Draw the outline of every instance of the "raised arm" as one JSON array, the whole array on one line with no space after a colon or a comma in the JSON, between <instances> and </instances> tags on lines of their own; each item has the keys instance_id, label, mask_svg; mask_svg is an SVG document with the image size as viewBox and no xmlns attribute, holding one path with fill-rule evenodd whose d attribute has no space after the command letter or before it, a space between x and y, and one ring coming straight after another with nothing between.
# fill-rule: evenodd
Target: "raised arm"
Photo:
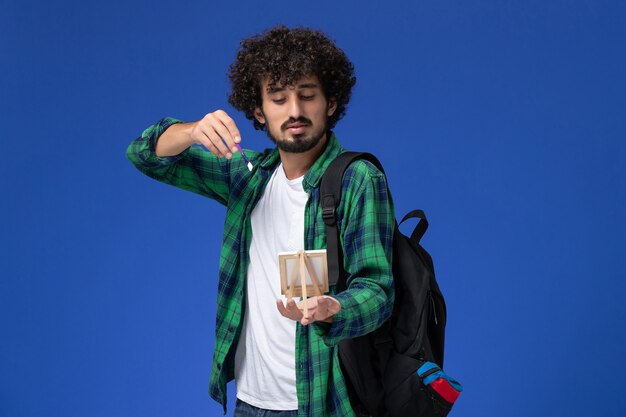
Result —
<instances>
[{"instance_id":1,"label":"raised arm","mask_svg":"<svg viewBox=\"0 0 626 417\"><path fill-rule=\"evenodd\" d=\"M176 119L166 117L146 129L139 138L135 139L129 146L126 153L130 161L143 173L159 181L212 198L223 204L227 204L230 187L230 180L232 173L245 168L245 163L238 154L234 155L236 141L240 141L239 132L231 118L221 110L208 114L202 119L196 122L186 123Z\"/></svg>"}]
</instances>

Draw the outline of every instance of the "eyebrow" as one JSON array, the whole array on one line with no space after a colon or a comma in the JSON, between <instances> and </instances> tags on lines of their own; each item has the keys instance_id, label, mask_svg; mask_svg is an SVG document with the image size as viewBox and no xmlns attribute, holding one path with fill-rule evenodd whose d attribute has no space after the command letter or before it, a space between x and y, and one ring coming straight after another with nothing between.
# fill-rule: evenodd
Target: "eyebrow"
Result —
<instances>
[{"instance_id":1,"label":"eyebrow","mask_svg":"<svg viewBox=\"0 0 626 417\"><path fill-rule=\"evenodd\" d=\"M286 89L285 86L282 86L268 85L267 90L268 93L274 93L283 91ZM298 85L297 88L299 89L316 88L320 87L316 83L312 82L309 82L311 83L303 83Z\"/></svg>"}]
</instances>

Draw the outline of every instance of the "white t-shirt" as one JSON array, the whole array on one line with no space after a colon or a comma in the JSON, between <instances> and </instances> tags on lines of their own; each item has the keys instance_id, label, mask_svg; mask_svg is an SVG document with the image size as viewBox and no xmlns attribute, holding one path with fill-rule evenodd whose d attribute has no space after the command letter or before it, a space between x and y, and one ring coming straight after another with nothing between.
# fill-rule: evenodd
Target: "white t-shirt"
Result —
<instances>
[{"instance_id":1,"label":"white t-shirt","mask_svg":"<svg viewBox=\"0 0 626 417\"><path fill-rule=\"evenodd\" d=\"M288 181L281 163L271 177L260 200L251 213L252 236L250 250L250 262L247 274L247 290L246 305L242 331L235 354L235 377L237 388L237 398L256 407L272 410L294 410L298 408L295 368L295 340L296 322L280 315L275 302L281 297L278 261L278 252L304 250L304 216L308 195L302 187L302 177Z\"/></svg>"}]
</instances>

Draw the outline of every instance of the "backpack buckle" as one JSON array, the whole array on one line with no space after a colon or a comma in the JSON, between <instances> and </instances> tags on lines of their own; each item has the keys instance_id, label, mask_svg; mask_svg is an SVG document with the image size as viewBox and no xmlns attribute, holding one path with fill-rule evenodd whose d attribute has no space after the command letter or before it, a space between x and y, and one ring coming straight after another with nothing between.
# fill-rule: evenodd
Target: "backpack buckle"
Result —
<instances>
[{"instance_id":1,"label":"backpack buckle","mask_svg":"<svg viewBox=\"0 0 626 417\"><path fill-rule=\"evenodd\" d=\"M331 226L336 223L335 208L335 203L334 199L332 195L325 195L322 199L322 217L326 225Z\"/></svg>"},{"instance_id":2,"label":"backpack buckle","mask_svg":"<svg viewBox=\"0 0 626 417\"><path fill-rule=\"evenodd\" d=\"M322 209L322 217L326 225L334 225L336 221L335 212L335 208L333 207L326 207Z\"/></svg>"}]
</instances>

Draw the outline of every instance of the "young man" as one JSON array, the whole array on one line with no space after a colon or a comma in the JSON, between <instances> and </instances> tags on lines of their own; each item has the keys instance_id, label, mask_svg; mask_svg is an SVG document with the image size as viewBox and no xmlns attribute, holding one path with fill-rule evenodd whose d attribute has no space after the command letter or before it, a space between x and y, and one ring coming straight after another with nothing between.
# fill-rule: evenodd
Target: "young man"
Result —
<instances>
[{"instance_id":1,"label":"young man","mask_svg":"<svg viewBox=\"0 0 626 417\"><path fill-rule=\"evenodd\" d=\"M355 80L352 65L343 52L322 33L306 29L291 29L281 26L243 41L237 57L229 72L232 88L229 102L269 136L276 146L261 153L244 151L252 166L251 171L236 145L242 141L237 126L224 111L218 110L195 122L185 123L166 117L148 128L128 148L127 155L137 168L152 178L210 197L227 207L219 274L216 338L209 394L226 408L226 383L234 378L237 386L237 403L235 415L262 415L346 417L355 415L349 400L346 383L341 372L337 348L339 341L368 333L380 326L391 314L394 296L391 273L392 237L395 223L393 208L384 175L368 162L358 160L349 167L344 177L341 204L337 212L348 288L340 292L332 285L328 294L307 299L309 318L303 315L304 304L281 298L277 252L326 248L326 236L319 196L320 179L329 163L344 150L331 130L344 114Z\"/></svg>"}]
</instances>

